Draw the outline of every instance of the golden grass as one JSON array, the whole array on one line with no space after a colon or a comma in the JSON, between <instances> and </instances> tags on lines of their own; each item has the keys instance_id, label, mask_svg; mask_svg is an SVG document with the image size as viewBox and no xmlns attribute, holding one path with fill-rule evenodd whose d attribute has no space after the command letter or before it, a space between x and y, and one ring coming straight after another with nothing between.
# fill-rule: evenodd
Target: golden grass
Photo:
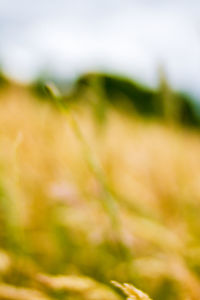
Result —
<instances>
[{"instance_id":1,"label":"golden grass","mask_svg":"<svg viewBox=\"0 0 200 300\"><path fill-rule=\"evenodd\" d=\"M65 115L48 102L41 102L22 87L14 85L0 93L0 225L2 229L0 233L0 274L2 281L0 292L0 299L32 299L32 293L42 293L33 299L85 299L97 300L121 298L110 284L110 280L133 283L149 293L153 299L160 299L200 300L200 295L200 174L200 136L198 132L170 126L153 121L145 121L138 118L133 118L108 107L108 115L106 123L100 129L87 103L72 104ZM72 116L81 131L79 138L71 121ZM91 284L93 288L80 290L86 283ZM149 299L135 296L129 299Z\"/></svg>"},{"instance_id":2,"label":"golden grass","mask_svg":"<svg viewBox=\"0 0 200 300\"><path fill-rule=\"evenodd\" d=\"M119 284L119 283L115 281L111 282L117 287L121 289L125 294L128 298L126 299L132 300L130 299L135 300L151 300L148 295L137 289L132 285L126 283L122 284Z\"/></svg>"}]
</instances>

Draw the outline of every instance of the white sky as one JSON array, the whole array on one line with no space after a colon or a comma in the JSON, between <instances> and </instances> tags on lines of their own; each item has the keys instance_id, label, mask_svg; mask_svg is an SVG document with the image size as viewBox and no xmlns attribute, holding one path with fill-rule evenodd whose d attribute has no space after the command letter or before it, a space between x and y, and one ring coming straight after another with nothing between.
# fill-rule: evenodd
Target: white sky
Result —
<instances>
[{"instance_id":1,"label":"white sky","mask_svg":"<svg viewBox=\"0 0 200 300\"><path fill-rule=\"evenodd\" d=\"M168 79L173 87L187 91L200 96L200 0L194 0L85 0L0 0L0 61L8 74L18 79L25 80L30 79L42 69L47 69L62 76L74 77L85 71L92 70L104 70L130 76L152 86L156 84L158 76L158 69L160 65L164 66Z\"/></svg>"}]
</instances>

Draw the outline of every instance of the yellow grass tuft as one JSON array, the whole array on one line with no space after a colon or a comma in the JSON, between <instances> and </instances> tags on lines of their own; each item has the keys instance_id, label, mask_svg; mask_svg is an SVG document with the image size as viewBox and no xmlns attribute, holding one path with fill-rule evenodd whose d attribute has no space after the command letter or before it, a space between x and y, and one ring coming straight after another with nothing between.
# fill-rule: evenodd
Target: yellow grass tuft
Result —
<instances>
[{"instance_id":1,"label":"yellow grass tuft","mask_svg":"<svg viewBox=\"0 0 200 300\"><path fill-rule=\"evenodd\" d=\"M111 289L104 285L99 283L92 279L84 276L77 276L73 275L63 276L52 276L41 274L37 275L37 280L45 287L49 288L50 290L62 292L67 292L73 295L73 294L82 296L84 299L91 300L120 300L120 297L115 293Z\"/></svg>"},{"instance_id":2,"label":"yellow grass tuft","mask_svg":"<svg viewBox=\"0 0 200 300\"><path fill-rule=\"evenodd\" d=\"M123 284L121 284L115 281L112 281L113 285L119 288L124 292L127 297L128 295L128 299L137 300L151 300L151 298L146 294L140 290L134 287L133 285L125 283Z\"/></svg>"},{"instance_id":3,"label":"yellow grass tuft","mask_svg":"<svg viewBox=\"0 0 200 300\"><path fill-rule=\"evenodd\" d=\"M15 287L7 284L0 284L0 299L7 300L51 300L41 292L36 290L24 288Z\"/></svg>"}]
</instances>

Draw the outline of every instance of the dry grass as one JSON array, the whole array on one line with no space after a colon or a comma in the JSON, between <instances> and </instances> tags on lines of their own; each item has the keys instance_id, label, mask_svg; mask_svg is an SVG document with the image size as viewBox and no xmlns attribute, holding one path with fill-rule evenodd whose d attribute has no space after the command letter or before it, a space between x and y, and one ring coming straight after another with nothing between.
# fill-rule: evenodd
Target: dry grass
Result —
<instances>
[{"instance_id":1,"label":"dry grass","mask_svg":"<svg viewBox=\"0 0 200 300\"><path fill-rule=\"evenodd\" d=\"M98 126L87 103L73 104L69 109L67 114L63 114L50 103L37 100L24 88L14 85L0 93L0 223L1 227L0 238L1 247L0 258L0 274L2 282L0 286L0 299L72 299L110 300L122 297L113 290L110 280L133 283L149 293L154 300L160 299L200 300L200 295L200 217L200 137L198 132L170 126L152 121L146 121L131 117L109 108L107 121L101 129ZM79 137L71 121L72 115L84 137ZM129 299L147 299L134 295ZM87 289L84 284L92 285Z\"/></svg>"}]
</instances>

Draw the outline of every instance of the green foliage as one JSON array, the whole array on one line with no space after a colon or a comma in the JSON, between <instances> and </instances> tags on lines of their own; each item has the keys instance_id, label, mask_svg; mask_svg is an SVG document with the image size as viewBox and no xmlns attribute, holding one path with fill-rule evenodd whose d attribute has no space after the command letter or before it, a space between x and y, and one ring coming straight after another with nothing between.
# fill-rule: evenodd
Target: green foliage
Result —
<instances>
[{"instance_id":1,"label":"green foliage","mask_svg":"<svg viewBox=\"0 0 200 300\"><path fill-rule=\"evenodd\" d=\"M50 97L45 88L46 80L44 79L40 79L40 78L38 79L31 84L30 87L31 91L35 94L34 95L40 99L45 100L50 99Z\"/></svg>"},{"instance_id":2,"label":"green foliage","mask_svg":"<svg viewBox=\"0 0 200 300\"><path fill-rule=\"evenodd\" d=\"M0 88L6 87L8 85L9 81L6 76L1 70L0 73Z\"/></svg>"},{"instance_id":3,"label":"green foliage","mask_svg":"<svg viewBox=\"0 0 200 300\"><path fill-rule=\"evenodd\" d=\"M117 76L100 73L90 73L80 77L76 82L75 91L75 95L83 95L85 91L89 90L93 91L92 99L94 99L96 95L98 95L99 103L102 103L102 98L113 105L124 109L128 112L134 112L143 117L153 118L157 118L168 121L187 126L200 127L200 114L196 108L195 101L185 94L171 91L166 82L162 83L161 84L158 90L152 90L126 78ZM103 97L99 96L103 92Z\"/></svg>"}]
</instances>

